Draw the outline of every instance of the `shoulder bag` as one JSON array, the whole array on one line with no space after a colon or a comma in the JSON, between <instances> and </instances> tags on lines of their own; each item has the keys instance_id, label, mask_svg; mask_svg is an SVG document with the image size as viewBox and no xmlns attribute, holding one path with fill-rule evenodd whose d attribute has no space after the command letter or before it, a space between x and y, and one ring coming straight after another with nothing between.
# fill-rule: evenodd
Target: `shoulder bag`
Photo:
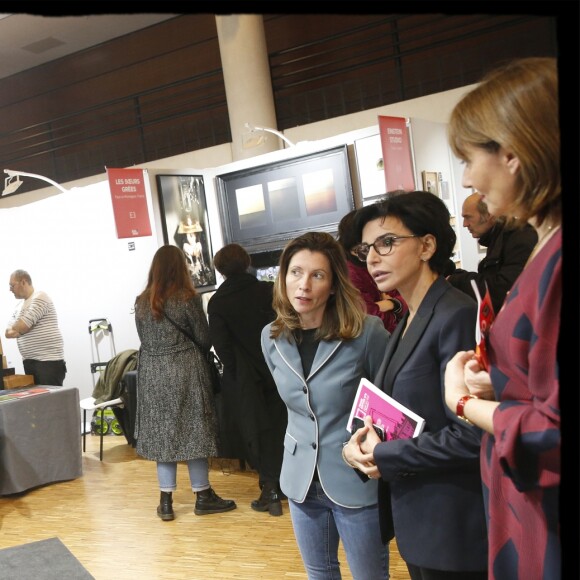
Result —
<instances>
[{"instance_id":1,"label":"shoulder bag","mask_svg":"<svg viewBox=\"0 0 580 580\"><path fill-rule=\"evenodd\" d=\"M191 334L185 329L179 325L164 312L165 317L180 331L191 340L194 344L202 353L208 364L214 395L220 393L221 389L221 381L223 373L223 364L212 349L204 351Z\"/></svg>"}]
</instances>

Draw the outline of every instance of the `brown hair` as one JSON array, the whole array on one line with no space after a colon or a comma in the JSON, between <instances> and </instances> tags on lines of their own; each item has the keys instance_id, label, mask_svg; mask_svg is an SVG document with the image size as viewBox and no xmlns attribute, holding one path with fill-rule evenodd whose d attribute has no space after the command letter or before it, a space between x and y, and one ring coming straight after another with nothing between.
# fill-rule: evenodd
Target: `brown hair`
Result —
<instances>
[{"instance_id":1,"label":"brown hair","mask_svg":"<svg viewBox=\"0 0 580 580\"><path fill-rule=\"evenodd\" d=\"M245 249L240 244L232 243L221 248L214 256L214 265L220 274L226 278L230 276L246 272L251 263L251 258Z\"/></svg>"},{"instance_id":2,"label":"brown hair","mask_svg":"<svg viewBox=\"0 0 580 580\"><path fill-rule=\"evenodd\" d=\"M338 225L337 240L344 250L347 260L348 260L357 266L362 266L362 264L358 258L354 257L351 253L352 248L360 242L354 228L354 223L358 209L355 209L343 216Z\"/></svg>"},{"instance_id":3,"label":"brown hair","mask_svg":"<svg viewBox=\"0 0 580 580\"><path fill-rule=\"evenodd\" d=\"M170 298L174 297L185 302L197 294L188 269L184 252L176 246L170 245L164 245L157 250L153 258L148 275L148 280L145 290L137 297L135 305L137 314L139 308L149 307L155 319L160 320L164 315L164 308L166 301Z\"/></svg>"},{"instance_id":4,"label":"brown hair","mask_svg":"<svg viewBox=\"0 0 580 580\"><path fill-rule=\"evenodd\" d=\"M333 293L327 302L321 326L317 331L316 336L319 340L352 339L361 334L366 313L365 307L359 292L353 285L349 277L345 253L341 245L328 232L308 232L288 242L279 260L279 273L274 284L273 306L277 316L271 327L271 339L284 335L290 338L293 332L302 328L298 313L294 309L287 295L286 278L292 256L303 250L321 253L328 259L331 268Z\"/></svg>"},{"instance_id":5,"label":"brown hair","mask_svg":"<svg viewBox=\"0 0 580 580\"><path fill-rule=\"evenodd\" d=\"M548 217L559 219L561 214L560 142L558 96L557 59L534 57L515 60L489 73L478 86L463 97L452 112L448 128L449 143L454 155L466 161L466 146L477 147L493 152L502 147L513 152L520 162L519 190L513 203L521 209L517 216L523 224L531 217L536 217L538 226Z\"/></svg>"}]
</instances>

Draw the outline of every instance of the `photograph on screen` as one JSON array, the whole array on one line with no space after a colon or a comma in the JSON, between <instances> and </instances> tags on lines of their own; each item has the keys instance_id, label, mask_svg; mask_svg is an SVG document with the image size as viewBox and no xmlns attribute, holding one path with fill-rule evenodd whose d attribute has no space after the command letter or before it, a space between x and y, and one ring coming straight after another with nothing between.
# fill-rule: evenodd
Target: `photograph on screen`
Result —
<instances>
[{"instance_id":1,"label":"photograph on screen","mask_svg":"<svg viewBox=\"0 0 580 580\"><path fill-rule=\"evenodd\" d=\"M263 188L261 184L235 189L237 207L240 229L245 229L265 225L268 220L265 203Z\"/></svg>"},{"instance_id":2,"label":"photograph on screen","mask_svg":"<svg viewBox=\"0 0 580 580\"><path fill-rule=\"evenodd\" d=\"M299 219L301 215L296 179L292 177L268 182L268 188L270 207L272 218L275 222L295 219Z\"/></svg>"},{"instance_id":3,"label":"photograph on screen","mask_svg":"<svg viewBox=\"0 0 580 580\"><path fill-rule=\"evenodd\" d=\"M337 204L333 170L329 168L322 170L306 173L302 176L304 192L304 197L306 212L309 216L335 212L337 211Z\"/></svg>"}]
</instances>

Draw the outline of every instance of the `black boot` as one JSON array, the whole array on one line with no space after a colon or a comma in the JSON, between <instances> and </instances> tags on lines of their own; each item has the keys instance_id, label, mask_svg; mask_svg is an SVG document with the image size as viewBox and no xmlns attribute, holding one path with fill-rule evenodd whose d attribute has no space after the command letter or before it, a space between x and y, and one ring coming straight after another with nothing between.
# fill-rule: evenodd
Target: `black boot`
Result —
<instances>
[{"instance_id":1,"label":"black boot","mask_svg":"<svg viewBox=\"0 0 580 580\"><path fill-rule=\"evenodd\" d=\"M288 499L286 495L283 492L278 484L277 490L279 498L282 500L286 500Z\"/></svg>"},{"instance_id":2,"label":"black boot","mask_svg":"<svg viewBox=\"0 0 580 580\"><path fill-rule=\"evenodd\" d=\"M172 492L165 492L161 491L160 503L157 509L157 515L164 521L170 521L174 519L174 512L172 506Z\"/></svg>"},{"instance_id":3,"label":"black boot","mask_svg":"<svg viewBox=\"0 0 580 580\"><path fill-rule=\"evenodd\" d=\"M265 482L262 487L262 490L259 498L251 502L251 508L256 511L263 512L268 511L273 516L281 516L283 512L282 509L282 505L277 483Z\"/></svg>"},{"instance_id":4,"label":"black boot","mask_svg":"<svg viewBox=\"0 0 580 580\"><path fill-rule=\"evenodd\" d=\"M234 509L237 507L234 501L220 498L211 487L206 490L197 492L197 497L194 512L197 515L202 515L226 512Z\"/></svg>"}]
</instances>

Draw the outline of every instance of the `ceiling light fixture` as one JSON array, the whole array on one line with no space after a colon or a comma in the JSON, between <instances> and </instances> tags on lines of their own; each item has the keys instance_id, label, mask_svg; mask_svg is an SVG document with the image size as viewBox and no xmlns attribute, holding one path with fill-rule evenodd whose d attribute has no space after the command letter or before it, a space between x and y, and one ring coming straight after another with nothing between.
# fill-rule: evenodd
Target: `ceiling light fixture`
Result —
<instances>
[{"instance_id":1,"label":"ceiling light fixture","mask_svg":"<svg viewBox=\"0 0 580 580\"><path fill-rule=\"evenodd\" d=\"M59 184L51 179L41 175L5 169L4 172L9 176L5 178L5 187L1 195L8 195L14 193L20 186L23 183L20 177L32 177L46 182L56 187L65 194L69 191Z\"/></svg>"},{"instance_id":2,"label":"ceiling light fixture","mask_svg":"<svg viewBox=\"0 0 580 580\"><path fill-rule=\"evenodd\" d=\"M267 132L275 135L281 139L290 147L294 147L296 145L282 133L280 131L270 128L250 125L249 123L245 123L245 127L249 132L249 137L243 140L243 148L252 148L261 145L265 140L265 135L257 135L256 132Z\"/></svg>"},{"instance_id":3,"label":"ceiling light fixture","mask_svg":"<svg viewBox=\"0 0 580 580\"><path fill-rule=\"evenodd\" d=\"M2 193L6 195L14 193L20 186L22 184L22 180L16 175L5 178L5 187Z\"/></svg>"}]
</instances>

